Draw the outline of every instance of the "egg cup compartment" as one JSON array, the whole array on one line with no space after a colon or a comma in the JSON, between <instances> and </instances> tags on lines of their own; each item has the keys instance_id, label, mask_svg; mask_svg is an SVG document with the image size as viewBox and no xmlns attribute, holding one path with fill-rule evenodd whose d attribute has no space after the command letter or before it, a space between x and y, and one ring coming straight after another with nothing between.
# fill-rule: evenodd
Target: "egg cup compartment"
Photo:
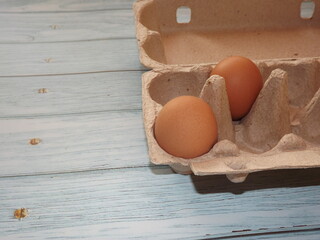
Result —
<instances>
[{"instance_id":1,"label":"egg cup compartment","mask_svg":"<svg viewBox=\"0 0 320 240\"><path fill-rule=\"evenodd\" d=\"M242 182L250 172L274 169L320 167L320 59L307 58L298 60L273 60L256 62L263 76L264 85L251 110L241 121L232 122L224 78L217 75L210 76L211 66L178 67L174 69L158 69L143 74L143 110L145 122L145 128L151 161L156 164L168 164L177 172L185 174L193 173L199 175L226 174L229 180L235 182ZM158 145L153 133L154 122L163 105L172 99L182 95L191 95L200 97L211 106L216 116L218 127L218 141L209 152L199 157L191 159L186 159L175 157L167 153Z\"/></svg>"},{"instance_id":2,"label":"egg cup compartment","mask_svg":"<svg viewBox=\"0 0 320 240\"><path fill-rule=\"evenodd\" d=\"M208 69L201 71L197 71L183 72L185 71L178 72L174 72L168 71L164 72L156 77L150 82L149 89L149 94L152 100L161 105L165 105L167 102L176 97L186 95L195 96L199 96L203 86L208 76Z\"/></svg>"},{"instance_id":3,"label":"egg cup compartment","mask_svg":"<svg viewBox=\"0 0 320 240\"><path fill-rule=\"evenodd\" d=\"M320 35L320 10L319 1L315 0L307 1L315 6L308 12L304 12L305 0L211 0L139 0L134 5L136 20L136 34L139 45L141 62L146 66L152 68L161 68L169 66L188 65L206 65L218 62L224 58L233 55L239 55L256 60L319 57L320 53L319 43Z\"/></svg>"}]
</instances>

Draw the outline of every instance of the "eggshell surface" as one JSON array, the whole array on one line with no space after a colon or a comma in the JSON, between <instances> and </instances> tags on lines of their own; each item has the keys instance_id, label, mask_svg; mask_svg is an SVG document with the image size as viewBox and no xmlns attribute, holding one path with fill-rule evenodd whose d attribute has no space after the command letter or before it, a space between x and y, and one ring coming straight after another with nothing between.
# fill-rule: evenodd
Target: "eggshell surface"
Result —
<instances>
[{"instance_id":1,"label":"eggshell surface","mask_svg":"<svg viewBox=\"0 0 320 240\"><path fill-rule=\"evenodd\" d=\"M262 76L257 66L249 59L244 57L238 56L233 56L225 59L218 63L214 68L211 73L211 75L219 75L223 77L226 82L226 86L232 119L234 120L238 120L245 116L249 112L259 93L263 86Z\"/></svg>"},{"instance_id":2,"label":"eggshell surface","mask_svg":"<svg viewBox=\"0 0 320 240\"><path fill-rule=\"evenodd\" d=\"M154 132L155 137L160 147L168 153L174 156L188 159L200 156L208 152L217 141L217 125L215 116L210 106L206 102L199 98L192 96L180 96L166 103L159 113L155 121Z\"/></svg>"}]
</instances>

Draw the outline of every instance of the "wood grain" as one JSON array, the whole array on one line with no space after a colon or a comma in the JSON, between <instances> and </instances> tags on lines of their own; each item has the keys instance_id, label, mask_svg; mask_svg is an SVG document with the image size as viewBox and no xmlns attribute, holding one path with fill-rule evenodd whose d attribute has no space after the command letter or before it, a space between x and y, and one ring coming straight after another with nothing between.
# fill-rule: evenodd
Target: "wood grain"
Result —
<instances>
[{"instance_id":1,"label":"wood grain","mask_svg":"<svg viewBox=\"0 0 320 240\"><path fill-rule=\"evenodd\" d=\"M0 118L7 118L54 115L97 112L115 110L141 110L141 74L144 72L138 71L133 71L129 72L113 72L86 74L47 76L19 77L0 78L0 86L5 86L0 88ZM43 93L38 93L41 88L45 88L47 92Z\"/></svg>"},{"instance_id":2,"label":"wood grain","mask_svg":"<svg viewBox=\"0 0 320 240\"><path fill-rule=\"evenodd\" d=\"M29 12L61 12L84 11L93 11L109 9L109 10L122 9L131 9L132 4L135 0L118 0L114 1L106 0L92 0L88 1L76 0L9 0L11 1L4 0L0 0L0 12L12 13L13 12L20 12L24 13Z\"/></svg>"},{"instance_id":3,"label":"wood grain","mask_svg":"<svg viewBox=\"0 0 320 240\"><path fill-rule=\"evenodd\" d=\"M104 71L143 70L145 69L139 62L137 43L135 39L122 39L121 41L113 39L111 40L90 41L76 42L48 43L30 44L0 44L0 77L9 76L51 75L57 74L90 73Z\"/></svg>"},{"instance_id":4,"label":"wood grain","mask_svg":"<svg viewBox=\"0 0 320 240\"><path fill-rule=\"evenodd\" d=\"M108 11L110 10L91 12L76 12L40 13L13 13L9 14L5 13L0 14L0 26L1 32L0 39L0 43L24 43L51 42L95 40L121 38L135 38L134 19L132 9L126 9L124 10L120 10Z\"/></svg>"},{"instance_id":5,"label":"wood grain","mask_svg":"<svg viewBox=\"0 0 320 240\"><path fill-rule=\"evenodd\" d=\"M91 114L78 114L63 116L7 119L0 119L0 134L1 132L0 145L1 167L0 176L9 176L26 175L50 173L61 173L65 172L126 167L149 166L149 160L143 126L142 115L141 111L126 111L116 111ZM39 138L41 143L34 145L30 144L29 141L34 138Z\"/></svg>"},{"instance_id":6,"label":"wood grain","mask_svg":"<svg viewBox=\"0 0 320 240\"><path fill-rule=\"evenodd\" d=\"M137 169L123 169L82 173L35 176L10 178L0 178L0 198L1 206L0 229L0 237L4 239L49 239L53 238L60 239L70 238L75 239L83 238L106 239L178 239L225 238L260 234L260 240L262 235L274 232L298 231L319 229L319 217L320 213L319 202L320 194L319 169L264 172L257 173L250 175L246 183L238 184L229 183L224 176L208 177L193 177L175 174L166 168L141 168ZM28 208L30 216L20 221L12 217L14 209L22 207ZM275 240L282 235L276 234Z\"/></svg>"}]
</instances>

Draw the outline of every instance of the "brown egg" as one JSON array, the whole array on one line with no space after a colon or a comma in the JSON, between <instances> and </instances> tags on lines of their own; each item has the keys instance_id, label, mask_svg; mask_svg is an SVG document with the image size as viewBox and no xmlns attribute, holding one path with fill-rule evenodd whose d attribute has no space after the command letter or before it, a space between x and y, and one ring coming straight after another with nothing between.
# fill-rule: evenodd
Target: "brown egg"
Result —
<instances>
[{"instance_id":1,"label":"brown egg","mask_svg":"<svg viewBox=\"0 0 320 240\"><path fill-rule=\"evenodd\" d=\"M223 60L216 65L212 71L210 75L220 75L225 79L226 83L226 88L228 96L231 114L233 120L238 120L245 116L249 112L259 93L263 86L263 82L261 74L259 70L255 64L249 59L244 57L238 56L232 56L234 57L229 57Z\"/></svg>"},{"instance_id":2,"label":"brown egg","mask_svg":"<svg viewBox=\"0 0 320 240\"><path fill-rule=\"evenodd\" d=\"M191 96L181 96L171 100L166 104L164 106L158 115L155 122L154 131L155 137L160 147L168 153L174 156L188 159L200 156L208 152L217 141L217 123L213 112L210 106L206 102L199 98Z\"/></svg>"}]
</instances>

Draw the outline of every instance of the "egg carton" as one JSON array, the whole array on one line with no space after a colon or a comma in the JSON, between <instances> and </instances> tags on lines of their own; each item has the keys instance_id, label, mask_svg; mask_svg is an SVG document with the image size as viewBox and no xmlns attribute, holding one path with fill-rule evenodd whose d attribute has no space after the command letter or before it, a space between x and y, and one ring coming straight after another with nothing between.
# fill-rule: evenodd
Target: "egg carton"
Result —
<instances>
[{"instance_id":1,"label":"egg carton","mask_svg":"<svg viewBox=\"0 0 320 240\"><path fill-rule=\"evenodd\" d=\"M140 53L140 60L144 65L154 69L142 75L142 98L145 129L151 161L155 164L168 164L178 173L203 175L225 174L231 182L243 182L249 173L264 170L320 167L320 49L319 45L320 33L320 1L314 1L316 7L307 15L303 14L304 1L292 0L224 0L144 0L135 2L134 7L136 19L136 32ZM153 133L154 123L158 113L167 102L174 98L183 95L198 96L207 102L212 108L215 114L218 126L218 141L209 152L197 158L187 159L171 156L158 145ZM232 55L238 55L248 57L256 63L263 77L264 85L251 110L241 121L232 121L223 77L217 75L209 76L212 69L221 59ZM182 15L178 16L182 8Z\"/></svg>"}]
</instances>

